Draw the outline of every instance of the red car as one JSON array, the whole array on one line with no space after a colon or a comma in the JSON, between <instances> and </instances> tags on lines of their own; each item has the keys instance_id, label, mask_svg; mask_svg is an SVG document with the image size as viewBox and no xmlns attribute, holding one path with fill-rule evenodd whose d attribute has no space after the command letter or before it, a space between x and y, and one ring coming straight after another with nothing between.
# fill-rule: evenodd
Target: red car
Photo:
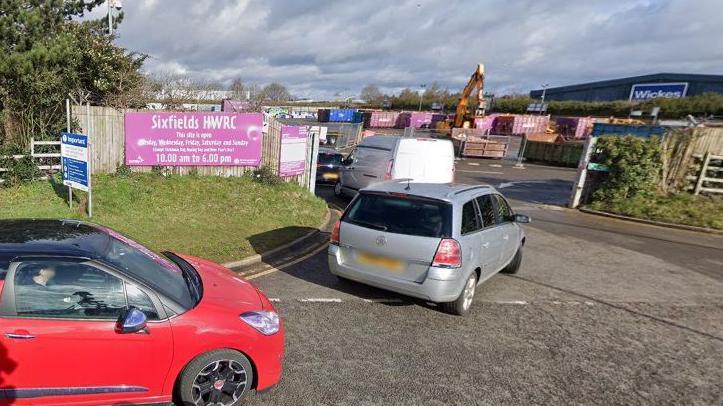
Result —
<instances>
[{"instance_id":1,"label":"red car","mask_svg":"<svg viewBox=\"0 0 723 406\"><path fill-rule=\"evenodd\" d=\"M85 405L173 402L186 405L237 405L250 390L264 390L279 382L282 368L284 338L280 319L265 295L224 267L203 259L168 252L159 255L107 228L75 221L39 220L0 220L0 404Z\"/></svg>"}]
</instances>

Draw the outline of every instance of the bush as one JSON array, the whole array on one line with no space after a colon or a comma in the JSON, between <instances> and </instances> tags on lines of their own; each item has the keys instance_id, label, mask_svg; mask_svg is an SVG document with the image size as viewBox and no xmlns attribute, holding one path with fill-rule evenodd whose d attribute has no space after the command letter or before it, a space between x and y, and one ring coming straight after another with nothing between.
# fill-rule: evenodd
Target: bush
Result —
<instances>
[{"instance_id":1,"label":"bush","mask_svg":"<svg viewBox=\"0 0 723 406\"><path fill-rule=\"evenodd\" d=\"M132 173L130 167L124 164L122 164L118 166L116 170L116 174L117 176L126 177L130 176Z\"/></svg>"},{"instance_id":2,"label":"bush","mask_svg":"<svg viewBox=\"0 0 723 406\"><path fill-rule=\"evenodd\" d=\"M597 141L595 162L601 163L607 166L609 170L607 177L593 196L593 200L617 203L638 196L649 196L656 192L657 182L662 166L661 143L657 137L643 138L630 136L622 137L602 137Z\"/></svg>"},{"instance_id":3,"label":"bush","mask_svg":"<svg viewBox=\"0 0 723 406\"><path fill-rule=\"evenodd\" d=\"M262 166L256 169L249 173L253 180L259 183L266 185L273 186L278 185L284 183L283 178L279 177L273 170L273 169L267 166Z\"/></svg>"},{"instance_id":4,"label":"bush","mask_svg":"<svg viewBox=\"0 0 723 406\"><path fill-rule=\"evenodd\" d=\"M5 181L1 184L7 187L11 186L15 186L30 182L34 180L40 175L40 171L31 156L26 155L20 159L14 159L11 155L23 155L24 151L19 146L6 146L0 150L0 157L7 156L6 158L0 158L0 167L7 169L7 171L0 172L0 178Z\"/></svg>"}]
</instances>

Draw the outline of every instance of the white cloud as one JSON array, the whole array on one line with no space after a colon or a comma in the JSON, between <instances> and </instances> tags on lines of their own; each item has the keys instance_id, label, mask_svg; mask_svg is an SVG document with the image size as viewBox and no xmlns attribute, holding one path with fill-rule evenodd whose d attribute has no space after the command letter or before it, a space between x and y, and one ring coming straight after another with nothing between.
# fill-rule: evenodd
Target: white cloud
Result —
<instances>
[{"instance_id":1,"label":"white cloud","mask_svg":"<svg viewBox=\"0 0 723 406\"><path fill-rule=\"evenodd\" d=\"M454 90L460 89L479 62L486 64L488 89L498 93L527 92L545 82L554 86L630 75L665 72L720 73L723 62L723 25L717 22L723 8L721 0L595 0L579 1L557 0L369 0L356 2L315 0L282 1L278 0L128 0L124 2L125 20L118 30L120 46L150 54L147 70L183 72L202 78L227 82L238 76L249 82L264 84L273 81L284 83L298 96L324 97L337 93L356 94L366 84L373 82L389 92L435 81Z\"/></svg>"}]
</instances>

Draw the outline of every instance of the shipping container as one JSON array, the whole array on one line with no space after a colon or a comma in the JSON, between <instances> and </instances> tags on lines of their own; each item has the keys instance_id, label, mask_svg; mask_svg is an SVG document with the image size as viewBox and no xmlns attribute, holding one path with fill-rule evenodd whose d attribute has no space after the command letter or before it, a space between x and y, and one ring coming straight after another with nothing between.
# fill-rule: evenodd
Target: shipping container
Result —
<instances>
[{"instance_id":1,"label":"shipping container","mask_svg":"<svg viewBox=\"0 0 723 406\"><path fill-rule=\"evenodd\" d=\"M617 124L599 123L594 123L592 133L593 136L602 136L606 135L621 136L629 135L641 137L660 136L664 135L666 132L666 128L660 126L638 125Z\"/></svg>"},{"instance_id":2,"label":"shipping container","mask_svg":"<svg viewBox=\"0 0 723 406\"><path fill-rule=\"evenodd\" d=\"M581 157L583 149L583 143L579 142L555 143L528 141L525 147L524 154L525 159L537 162L543 162L556 165L571 167L576 167Z\"/></svg>"},{"instance_id":3,"label":"shipping container","mask_svg":"<svg viewBox=\"0 0 723 406\"><path fill-rule=\"evenodd\" d=\"M434 113L428 112L410 112L410 119L408 127L417 128L429 128L432 120L432 114Z\"/></svg>"},{"instance_id":4,"label":"shipping container","mask_svg":"<svg viewBox=\"0 0 723 406\"><path fill-rule=\"evenodd\" d=\"M362 115L355 109L329 109L328 122L355 122L355 118L357 123L362 121Z\"/></svg>"},{"instance_id":5,"label":"shipping container","mask_svg":"<svg viewBox=\"0 0 723 406\"><path fill-rule=\"evenodd\" d=\"M522 135L532 133L543 133L547 131L549 123L550 117L549 115L515 115L514 118L512 133L514 135Z\"/></svg>"},{"instance_id":6,"label":"shipping container","mask_svg":"<svg viewBox=\"0 0 723 406\"><path fill-rule=\"evenodd\" d=\"M406 128L409 126L411 113L407 112L402 112L398 114L396 125L395 124L396 128Z\"/></svg>"},{"instance_id":7,"label":"shipping container","mask_svg":"<svg viewBox=\"0 0 723 406\"><path fill-rule=\"evenodd\" d=\"M399 114L398 112L380 111L373 111L369 112L364 112L364 124L365 128L395 128Z\"/></svg>"},{"instance_id":8,"label":"shipping container","mask_svg":"<svg viewBox=\"0 0 723 406\"><path fill-rule=\"evenodd\" d=\"M492 114L482 117L478 117L474 119L474 127L488 133L490 131L494 128L496 118L500 115L495 113L496 114Z\"/></svg>"},{"instance_id":9,"label":"shipping container","mask_svg":"<svg viewBox=\"0 0 723 406\"><path fill-rule=\"evenodd\" d=\"M444 122L446 118L446 114L437 113L433 113L431 119L430 128L437 128L438 123Z\"/></svg>"},{"instance_id":10,"label":"shipping container","mask_svg":"<svg viewBox=\"0 0 723 406\"><path fill-rule=\"evenodd\" d=\"M572 139L579 140L587 138L592 133L592 127L594 123L594 119L590 117L562 117L557 119L556 120L556 129L559 134L566 139Z\"/></svg>"},{"instance_id":11,"label":"shipping container","mask_svg":"<svg viewBox=\"0 0 723 406\"><path fill-rule=\"evenodd\" d=\"M513 134L513 131L515 119L515 115L501 115L496 117L493 121L493 126L491 132L493 134L505 135L509 135Z\"/></svg>"},{"instance_id":12,"label":"shipping container","mask_svg":"<svg viewBox=\"0 0 723 406\"><path fill-rule=\"evenodd\" d=\"M319 109L317 112L317 118L318 122L329 122L330 120L330 109Z\"/></svg>"}]
</instances>

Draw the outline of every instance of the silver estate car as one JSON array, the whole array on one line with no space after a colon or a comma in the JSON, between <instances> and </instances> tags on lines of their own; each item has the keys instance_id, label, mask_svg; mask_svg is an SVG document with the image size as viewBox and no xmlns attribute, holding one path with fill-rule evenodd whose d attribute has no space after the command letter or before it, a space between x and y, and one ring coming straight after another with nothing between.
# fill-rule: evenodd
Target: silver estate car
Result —
<instances>
[{"instance_id":1,"label":"silver estate car","mask_svg":"<svg viewBox=\"0 0 723 406\"><path fill-rule=\"evenodd\" d=\"M515 273L520 267L525 235L519 223L529 223L529 217L514 213L505 198L492 187L451 184L411 183L404 179L376 184L364 189L354 198L333 230L328 253L330 272L340 277L437 303L447 312L460 315L467 314L473 300L476 286L500 271Z\"/></svg>"}]
</instances>

